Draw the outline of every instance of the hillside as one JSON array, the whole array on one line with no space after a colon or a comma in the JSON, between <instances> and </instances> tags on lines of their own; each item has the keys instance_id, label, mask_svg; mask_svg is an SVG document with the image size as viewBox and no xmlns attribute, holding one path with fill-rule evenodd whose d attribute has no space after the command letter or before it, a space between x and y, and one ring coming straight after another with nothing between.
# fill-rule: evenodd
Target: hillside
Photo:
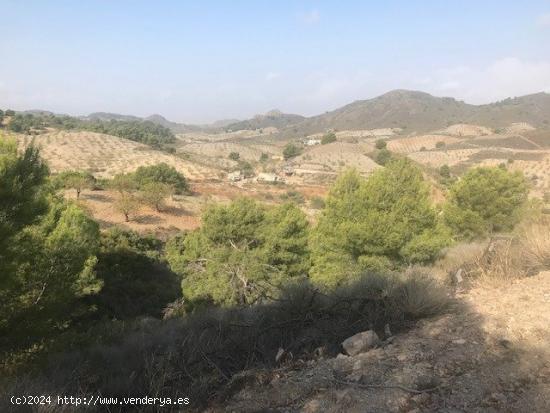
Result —
<instances>
[{"instance_id":1,"label":"hillside","mask_svg":"<svg viewBox=\"0 0 550 413\"><path fill-rule=\"evenodd\" d=\"M515 122L527 122L536 127L550 128L550 94L544 93L534 94L484 105L472 105L447 97L436 97L424 92L401 90L394 90L373 99L357 101L327 113L309 118L282 132L283 136L295 135L300 136L322 132L329 129L340 130L353 130L383 128L402 128L404 133L423 133L444 128L452 124L469 123L497 128L506 126Z\"/></svg>"},{"instance_id":2,"label":"hillside","mask_svg":"<svg viewBox=\"0 0 550 413\"><path fill-rule=\"evenodd\" d=\"M550 366L549 357L550 337L548 330L550 307L550 273L545 273L496 287L477 287L465 293L459 293L456 308L449 314L432 320L422 321L411 332L391 337L375 349L353 356L338 355L335 359L320 357L316 360L294 360L272 371L252 371L244 373L233 381L234 393L218 407L214 407L208 412L255 412L259 411L282 412L347 412L351 413L386 412L391 413L412 412L547 412L550 408Z\"/></svg>"},{"instance_id":3,"label":"hillside","mask_svg":"<svg viewBox=\"0 0 550 413\"><path fill-rule=\"evenodd\" d=\"M226 129L235 131L240 130L253 130L274 127L280 129L288 127L304 121L306 118L302 116L293 114L287 114L283 113L278 110L272 110L264 114L257 115L251 119L232 123L226 126Z\"/></svg>"},{"instance_id":4,"label":"hillside","mask_svg":"<svg viewBox=\"0 0 550 413\"><path fill-rule=\"evenodd\" d=\"M147 145L111 135L92 132L55 131L36 136L26 135L14 135L20 148L25 147L32 143L41 149L41 154L47 162L53 174L67 170L83 170L91 173L98 178L110 178L119 173L132 172L140 166L157 164L163 162L173 166L186 176L192 179L202 179L214 177L216 171L190 162L172 155L153 149Z\"/></svg>"}]
</instances>

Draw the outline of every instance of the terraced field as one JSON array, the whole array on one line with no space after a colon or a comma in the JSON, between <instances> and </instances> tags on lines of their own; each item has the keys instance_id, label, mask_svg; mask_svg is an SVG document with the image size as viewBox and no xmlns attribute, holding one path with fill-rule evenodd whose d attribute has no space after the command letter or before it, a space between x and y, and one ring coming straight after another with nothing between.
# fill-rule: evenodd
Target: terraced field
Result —
<instances>
[{"instance_id":1,"label":"terraced field","mask_svg":"<svg viewBox=\"0 0 550 413\"><path fill-rule=\"evenodd\" d=\"M447 136L434 134L436 135L424 135L416 137L406 137L397 139L389 140L387 144L388 149L394 152L405 154L409 154L417 151L434 149L439 142L442 142L447 145L462 141L458 138Z\"/></svg>"},{"instance_id":2,"label":"terraced field","mask_svg":"<svg viewBox=\"0 0 550 413\"><path fill-rule=\"evenodd\" d=\"M164 162L174 167L191 179L205 179L215 177L217 171L193 163L169 154L155 150L146 145L113 136L90 132L75 132L57 131L36 136L16 135L19 147L23 148L33 142L41 149L41 154L47 162L53 173L69 170L86 170L98 178L110 178L119 173L132 172L140 166L157 164Z\"/></svg>"},{"instance_id":3,"label":"terraced field","mask_svg":"<svg viewBox=\"0 0 550 413\"><path fill-rule=\"evenodd\" d=\"M372 150L372 145L364 144L355 144L343 142L335 142L327 145L317 145L290 162L298 172L299 169L303 173L326 172L336 172L346 167L353 167L357 169L362 173L367 174L380 166L365 154Z\"/></svg>"}]
</instances>

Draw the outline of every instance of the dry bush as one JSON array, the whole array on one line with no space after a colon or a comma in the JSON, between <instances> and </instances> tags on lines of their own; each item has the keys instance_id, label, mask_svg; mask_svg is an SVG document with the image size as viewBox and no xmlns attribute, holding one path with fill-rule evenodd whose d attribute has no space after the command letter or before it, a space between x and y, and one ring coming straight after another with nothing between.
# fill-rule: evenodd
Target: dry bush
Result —
<instances>
[{"instance_id":1,"label":"dry bush","mask_svg":"<svg viewBox=\"0 0 550 413\"><path fill-rule=\"evenodd\" d=\"M550 269L550 226L548 222L541 222L543 223L529 225L521 229L520 236L521 256L523 269L528 275L535 274L541 271Z\"/></svg>"},{"instance_id":2,"label":"dry bush","mask_svg":"<svg viewBox=\"0 0 550 413\"><path fill-rule=\"evenodd\" d=\"M482 255L475 260L474 264L469 273L474 275L478 282L509 281L524 276L520 256L521 256L520 245L517 238L513 237L504 237L497 239L492 239Z\"/></svg>"},{"instance_id":3,"label":"dry bush","mask_svg":"<svg viewBox=\"0 0 550 413\"><path fill-rule=\"evenodd\" d=\"M0 394L97 394L114 397L164 396L177 397L190 397L194 409L201 409L211 400L223 396L222 387L231 381L232 377L247 369L275 367L277 350L282 347L293 360L312 358L319 347L325 348L325 354L334 355L340 351L340 342L358 332L373 328L383 334L385 324L389 323L393 332L402 331L412 320L442 312L449 303L449 298L439 284L421 273L402 275L367 275L356 283L325 294L306 283L289 287L277 301L246 308L212 309L164 321L149 319L139 323L128 324L124 333L118 338L96 344L84 349L57 355L38 373L29 374L1 390ZM0 403L0 411L5 407Z\"/></svg>"},{"instance_id":4,"label":"dry bush","mask_svg":"<svg viewBox=\"0 0 550 413\"><path fill-rule=\"evenodd\" d=\"M488 247L489 241L476 241L474 242L457 244L444 250L441 258L436 261L431 267L422 268L422 270L429 273L435 278L447 284L454 282L454 276L458 270L462 269L467 277L466 271L471 271L475 264L483 255Z\"/></svg>"}]
</instances>

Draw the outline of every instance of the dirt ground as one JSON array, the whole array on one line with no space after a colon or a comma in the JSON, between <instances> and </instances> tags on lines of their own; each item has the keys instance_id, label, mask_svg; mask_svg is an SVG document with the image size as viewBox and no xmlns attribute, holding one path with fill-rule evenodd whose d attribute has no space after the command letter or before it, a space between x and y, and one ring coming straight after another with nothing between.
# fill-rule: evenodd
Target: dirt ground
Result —
<instances>
[{"instance_id":1,"label":"dirt ground","mask_svg":"<svg viewBox=\"0 0 550 413\"><path fill-rule=\"evenodd\" d=\"M296 361L271 372L255 372L248 384L235 393L221 405L213 408L209 412L362 412L406 412L410 413L429 412L453 413L466 412L550 412L550 271L536 276L496 286L481 285L456 294L456 304L448 314L420 322L410 331L386 341L380 347L352 357L340 354L335 358L304 362Z\"/></svg>"},{"instance_id":2,"label":"dirt ground","mask_svg":"<svg viewBox=\"0 0 550 413\"><path fill-rule=\"evenodd\" d=\"M165 204L160 213L151 207L143 206L130 216L130 221L126 222L122 213L116 210L115 203L118 196L117 191L103 190L98 191L83 190L80 196L79 204L88 211L100 224L102 228L118 226L144 233L153 233L160 237L184 230L191 230L200 226L200 217L205 208L209 205L217 203L227 203L241 196L251 197L263 202L271 204L282 203L284 194L288 191L299 191L304 197L304 203L302 207L308 216L314 216L314 211L308 208L308 201L313 198L326 195L327 188L322 186L298 186L257 184L241 186L222 182L195 181L191 183L192 195L174 196L165 200ZM68 190L64 192L65 198L76 200L76 191Z\"/></svg>"}]
</instances>

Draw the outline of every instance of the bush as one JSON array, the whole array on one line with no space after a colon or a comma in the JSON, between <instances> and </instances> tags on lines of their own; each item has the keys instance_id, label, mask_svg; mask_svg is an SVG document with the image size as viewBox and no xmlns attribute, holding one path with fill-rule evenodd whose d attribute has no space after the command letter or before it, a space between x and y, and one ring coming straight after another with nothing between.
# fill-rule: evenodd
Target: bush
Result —
<instances>
[{"instance_id":1,"label":"bush","mask_svg":"<svg viewBox=\"0 0 550 413\"><path fill-rule=\"evenodd\" d=\"M84 189L92 189L95 184L95 179L92 174L82 171L64 171L54 176L53 183L56 188L74 189L76 192L76 198L79 199L81 191Z\"/></svg>"},{"instance_id":2,"label":"bush","mask_svg":"<svg viewBox=\"0 0 550 413\"><path fill-rule=\"evenodd\" d=\"M446 147L446 143L442 141L439 141L435 144L435 148L438 149L442 149Z\"/></svg>"},{"instance_id":3,"label":"bush","mask_svg":"<svg viewBox=\"0 0 550 413\"><path fill-rule=\"evenodd\" d=\"M96 317L105 317L112 319L125 320L140 316L161 317L164 309L169 303L181 297L180 278L170 271L160 259L162 245L159 240L152 237L144 237L135 232L114 228L102 234L100 251L96 268L97 277L103 283L100 292L89 298L89 303L96 307Z\"/></svg>"},{"instance_id":4,"label":"bush","mask_svg":"<svg viewBox=\"0 0 550 413\"><path fill-rule=\"evenodd\" d=\"M385 166L391 159L392 161L392 153L388 150L384 148L378 151L375 157L375 161L380 165Z\"/></svg>"},{"instance_id":5,"label":"bush","mask_svg":"<svg viewBox=\"0 0 550 413\"><path fill-rule=\"evenodd\" d=\"M292 143L289 143L284 147L283 152L283 156L285 160L295 157L301 154L302 152L302 148Z\"/></svg>"},{"instance_id":6,"label":"bush","mask_svg":"<svg viewBox=\"0 0 550 413\"><path fill-rule=\"evenodd\" d=\"M263 300L277 292L277 288L291 278L307 275L309 261L307 244L308 236L308 223L304 214L294 204L285 204L271 209L246 198L241 198L226 206L212 206L203 215L201 228L188 234L176 243L170 243L170 253L166 256L172 269L183 276L182 289L191 309L195 304L210 303L225 305L248 305Z\"/></svg>"},{"instance_id":7,"label":"bush","mask_svg":"<svg viewBox=\"0 0 550 413\"><path fill-rule=\"evenodd\" d=\"M301 193L297 191L293 190L290 190L280 196L280 199L284 201L288 201L293 202L297 204L303 204L305 201L304 195Z\"/></svg>"},{"instance_id":8,"label":"bush","mask_svg":"<svg viewBox=\"0 0 550 413\"><path fill-rule=\"evenodd\" d=\"M323 145L331 143L336 142L337 139L335 134L331 132L331 133L324 134L321 140L321 144L323 144Z\"/></svg>"},{"instance_id":9,"label":"bush","mask_svg":"<svg viewBox=\"0 0 550 413\"><path fill-rule=\"evenodd\" d=\"M451 173L450 168L447 164L443 165L439 168L439 175L443 178L448 179L451 177Z\"/></svg>"},{"instance_id":10,"label":"bush","mask_svg":"<svg viewBox=\"0 0 550 413\"><path fill-rule=\"evenodd\" d=\"M387 143L386 141L382 139L378 139L377 141L376 139L375 145L376 149L380 150L385 149L386 149L387 145Z\"/></svg>"},{"instance_id":11,"label":"bush","mask_svg":"<svg viewBox=\"0 0 550 413\"><path fill-rule=\"evenodd\" d=\"M237 152L231 152L228 157L230 160L237 161L240 159L240 154Z\"/></svg>"},{"instance_id":12,"label":"bush","mask_svg":"<svg viewBox=\"0 0 550 413\"><path fill-rule=\"evenodd\" d=\"M179 172L173 167L165 163L159 163L159 164L148 166L141 166L131 175L137 184L137 189L140 189L147 184L163 184L171 186L176 194L181 194L189 191L189 187L185 176Z\"/></svg>"},{"instance_id":13,"label":"bush","mask_svg":"<svg viewBox=\"0 0 550 413\"><path fill-rule=\"evenodd\" d=\"M317 197L313 197L310 201L310 207L314 209L323 209L325 206L325 202L323 198L316 196Z\"/></svg>"},{"instance_id":14,"label":"bush","mask_svg":"<svg viewBox=\"0 0 550 413\"><path fill-rule=\"evenodd\" d=\"M528 188L524 176L519 172L512 173L500 168L483 168L479 167L471 170L451 187L449 200L444 208L445 221L453 231L457 237L464 239L470 239L495 232L511 230L515 224L519 221L521 209L527 200Z\"/></svg>"},{"instance_id":15,"label":"bush","mask_svg":"<svg viewBox=\"0 0 550 413\"><path fill-rule=\"evenodd\" d=\"M362 178L355 170L348 171L339 177L331 189L326 201L326 206L319 218L318 224L312 235L312 257L313 265L311 276L314 281L322 285L329 287L348 282L365 269L386 270L404 264L429 262L436 258L440 250L450 242L448 235L442 226L438 224L435 212L429 200L428 188L422 177L421 171L406 159L390 162L386 167L375 172L367 179Z\"/></svg>"}]
</instances>

